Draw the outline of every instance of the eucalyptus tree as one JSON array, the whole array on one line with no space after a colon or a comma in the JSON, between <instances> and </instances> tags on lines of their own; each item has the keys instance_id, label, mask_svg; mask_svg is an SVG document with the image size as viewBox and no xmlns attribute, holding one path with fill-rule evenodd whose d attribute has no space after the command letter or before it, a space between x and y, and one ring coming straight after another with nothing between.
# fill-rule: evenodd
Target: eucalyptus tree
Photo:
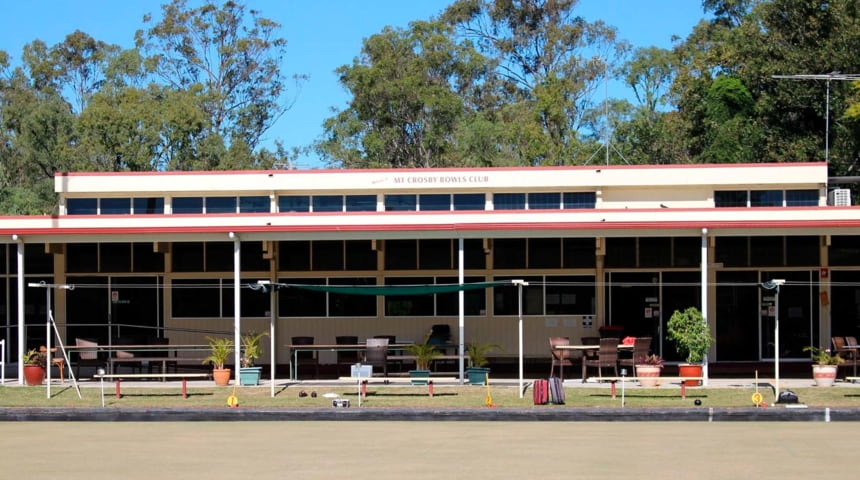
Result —
<instances>
[{"instance_id":1,"label":"eucalyptus tree","mask_svg":"<svg viewBox=\"0 0 860 480\"><path fill-rule=\"evenodd\" d=\"M219 7L209 2L191 9L185 0L174 0L162 6L161 17L157 22L150 14L143 18L148 27L135 33L136 46L144 56L147 69L165 86L177 90L197 89L202 108L209 120L208 125L211 134L225 142L242 141L253 150L258 144L263 134L290 107L286 97L286 78L282 71L287 42L277 35L280 24L264 17L256 10L248 10L239 3L228 1Z\"/></svg>"}]
</instances>

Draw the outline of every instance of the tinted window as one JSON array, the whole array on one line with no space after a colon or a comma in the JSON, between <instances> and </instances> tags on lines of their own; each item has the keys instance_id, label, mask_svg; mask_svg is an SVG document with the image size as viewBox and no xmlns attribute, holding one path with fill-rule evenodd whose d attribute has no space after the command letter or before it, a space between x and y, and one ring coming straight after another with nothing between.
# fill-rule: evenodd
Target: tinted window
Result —
<instances>
[{"instance_id":1,"label":"tinted window","mask_svg":"<svg viewBox=\"0 0 860 480\"><path fill-rule=\"evenodd\" d=\"M376 211L376 195L347 195L345 199L346 211Z\"/></svg>"},{"instance_id":2,"label":"tinted window","mask_svg":"<svg viewBox=\"0 0 860 480\"><path fill-rule=\"evenodd\" d=\"M521 210L525 209L525 199L526 197L524 193L497 193L493 195L493 208L496 210Z\"/></svg>"},{"instance_id":3,"label":"tinted window","mask_svg":"<svg viewBox=\"0 0 860 480\"><path fill-rule=\"evenodd\" d=\"M767 190L765 191L750 191L750 207L781 207L783 204L783 191Z\"/></svg>"},{"instance_id":4,"label":"tinted window","mask_svg":"<svg viewBox=\"0 0 860 480\"><path fill-rule=\"evenodd\" d=\"M384 199L386 211L415 211L417 208L417 195L397 194L395 195L385 195Z\"/></svg>"},{"instance_id":5,"label":"tinted window","mask_svg":"<svg viewBox=\"0 0 860 480\"><path fill-rule=\"evenodd\" d=\"M785 192L786 198L786 206L815 206L819 205L818 190L789 190Z\"/></svg>"},{"instance_id":6,"label":"tinted window","mask_svg":"<svg viewBox=\"0 0 860 480\"><path fill-rule=\"evenodd\" d=\"M450 210L450 195L446 194L426 194L419 196L419 209L423 211L439 211Z\"/></svg>"},{"instance_id":7,"label":"tinted window","mask_svg":"<svg viewBox=\"0 0 860 480\"><path fill-rule=\"evenodd\" d=\"M485 210L485 194L455 194L453 202L454 210Z\"/></svg>"},{"instance_id":8,"label":"tinted window","mask_svg":"<svg viewBox=\"0 0 860 480\"><path fill-rule=\"evenodd\" d=\"M236 197L208 197L206 200L206 209L207 213L236 213L237 209L237 201Z\"/></svg>"},{"instance_id":9,"label":"tinted window","mask_svg":"<svg viewBox=\"0 0 860 480\"><path fill-rule=\"evenodd\" d=\"M747 207L747 191L716 191L714 195L715 205L717 207Z\"/></svg>"},{"instance_id":10,"label":"tinted window","mask_svg":"<svg viewBox=\"0 0 860 480\"><path fill-rule=\"evenodd\" d=\"M568 209L593 209L596 205L596 194L593 192L567 192L563 194L563 208Z\"/></svg>"},{"instance_id":11,"label":"tinted window","mask_svg":"<svg viewBox=\"0 0 860 480\"><path fill-rule=\"evenodd\" d=\"M530 193L528 196L529 209L559 209L561 205L561 197L560 193Z\"/></svg>"},{"instance_id":12,"label":"tinted window","mask_svg":"<svg viewBox=\"0 0 860 480\"><path fill-rule=\"evenodd\" d=\"M131 203L129 198L101 198L100 213L103 214L130 214L130 207Z\"/></svg>"},{"instance_id":13,"label":"tinted window","mask_svg":"<svg viewBox=\"0 0 860 480\"><path fill-rule=\"evenodd\" d=\"M159 197L149 197L145 198L133 198L133 209L135 214L162 214L164 211L164 199Z\"/></svg>"},{"instance_id":14,"label":"tinted window","mask_svg":"<svg viewBox=\"0 0 860 480\"><path fill-rule=\"evenodd\" d=\"M173 200L173 206L172 211L177 214L202 213L203 209L203 197L175 197Z\"/></svg>"},{"instance_id":15,"label":"tinted window","mask_svg":"<svg viewBox=\"0 0 860 480\"><path fill-rule=\"evenodd\" d=\"M265 213L270 211L269 202L269 197L265 196L244 196L239 198L239 211L245 213Z\"/></svg>"},{"instance_id":16,"label":"tinted window","mask_svg":"<svg viewBox=\"0 0 860 480\"><path fill-rule=\"evenodd\" d=\"M339 195L323 195L321 196L315 196L312 198L313 212L339 212L343 211L343 197Z\"/></svg>"},{"instance_id":17,"label":"tinted window","mask_svg":"<svg viewBox=\"0 0 860 480\"><path fill-rule=\"evenodd\" d=\"M278 208L279 212L308 212L310 209L310 196L278 196Z\"/></svg>"},{"instance_id":18,"label":"tinted window","mask_svg":"<svg viewBox=\"0 0 860 480\"><path fill-rule=\"evenodd\" d=\"M67 201L67 211L69 215L93 215L97 214L98 201L94 198L69 198Z\"/></svg>"}]
</instances>

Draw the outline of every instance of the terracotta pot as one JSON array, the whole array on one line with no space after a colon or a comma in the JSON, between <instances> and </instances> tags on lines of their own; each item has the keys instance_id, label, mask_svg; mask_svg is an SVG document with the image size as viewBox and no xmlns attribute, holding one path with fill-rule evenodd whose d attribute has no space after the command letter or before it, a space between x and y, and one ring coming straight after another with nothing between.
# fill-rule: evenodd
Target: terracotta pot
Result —
<instances>
[{"instance_id":1,"label":"terracotta pot","mask_svg":"<svg viewBox=\"0 0 860 480\"><path fill-rule=\"evenodd\" d=\"M837 365L823 365L813 364L813 376L816 386L823 387L828 387L832 386L837 375Z\"/></svg>"},{"instance_id":2,"label":"terracotta pot","mask_svg":"<svg viewBox=\"0 0 860 480\"><path fill-rule=\"evenodd\" d=\"M640 386L645 387L656 387L659 381L659 377L663 367L652 365L635 365L635 374L639 379Z\"/></svg>"},{"instance_id":3,"label":"terracotta pot","mask_svg":"<svg viewBox=\"0 0 860 480\"><path fill-rule=\"evenodd\" d=\"M699 364L680 364L679 367L679 377L701 377L703 374L703 366ZM685 386L697 386L701 384L701 381L697 380L685 380L684 383Z\"/></svg>"},{"instance_id":4,"label":"terracotta pot","mask_svg":"<svg viewBox=\"0 0 860 480\"><path fill-rule=\"evenodd\" d=\"M229 384L231 377L231 369L213 369L213 379L217 387L218 386L225 386Z\"/></svg>"},{"instance_id":5,"label":"terracotta pot","mask_svg":"<svg viewBox=\"0 0 860 480\"><path fill-rule=\"evenodd\" d=\"M37 386L42 384L46 374L45 368L38 365L24 365L24 376L26 385L31 386Z\"/></svg>"}]
</instances>

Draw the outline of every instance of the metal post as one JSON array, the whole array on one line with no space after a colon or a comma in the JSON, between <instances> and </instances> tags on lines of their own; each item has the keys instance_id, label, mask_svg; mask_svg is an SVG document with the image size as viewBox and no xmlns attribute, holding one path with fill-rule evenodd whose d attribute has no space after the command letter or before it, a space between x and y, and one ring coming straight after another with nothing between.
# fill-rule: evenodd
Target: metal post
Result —
<instances>
[{"instance_id":1,"label":"metal post","mask_svg":"<svg viewBox=\"0 0 860 480\"><path fill-rule=\"evenodd\" d=\"M461 287L458 292L458 315L459 337L458 353L459 359L459 384L464 385L464 366L465 344L464 340L465 330L464 326L465 322L464 315L464 292L462 288L464 281L464 240L462 237L458 239L458 280Z\"/></svg>"}]
</instances>

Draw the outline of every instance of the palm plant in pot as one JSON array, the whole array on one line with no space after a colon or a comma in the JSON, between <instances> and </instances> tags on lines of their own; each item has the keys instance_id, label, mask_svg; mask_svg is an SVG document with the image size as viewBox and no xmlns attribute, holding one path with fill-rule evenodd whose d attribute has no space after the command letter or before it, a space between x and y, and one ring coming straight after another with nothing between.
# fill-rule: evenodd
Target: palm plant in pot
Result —
<instances>
[{"instance_id":1,"label":"palm plant in pot","mask_svg":"<svg viewBox=\"0 0 860 480\"><path fill-rule=\"evenodd\" d=\"M646 355L636 359L635 368L635 374L639 380L640 386L645 387L656 387L664 364L664 359L655 354Z\"/></svg>"},{"instance_id":2,"label":"palm plant in pot","mask_svg":"<svg viewBox=\"0 0 860 480\"><path fill-rule=\"evenodd\" d=\"M429 337L429 333L423 343L405 346L405 350L415 357L416 367L414 370L410 370L409 372L413 385L427 385L430 375L430 362L442 353L433 345L428 343Z\"/></svg>"},{"instance_id":3,"label":"palm plant in pot","mask_svg":"<svg viewBox=\"0 0 860 480\"><path fill-rule=\"evenodd\" d=\"M669 339L674 342L679 353L686 356L686 364L679 365L679 376L686 377L701 377L703 370L702 364L712 342L712 336L701 312L696 307L690 307L683 311L676 310L672 315L667 324L668 334ZM699 380L686 380L685 385L694 386L699 384Z\"/></svg>"},{"instance_id":4,"label":"palm plant in pot","mask_svg":"<svg viewBox=\"0 0 860 480\"><path fill-rule=\"evenodd\" d=\"M811 353L813 364L813 379L816 386L825 387L832 386L836 378L837 374L838 366L846 361L838 354L833 355L829 349L822 349L813 346L803 347L803 351Z\"/></svg>"},{"instance_id":5,"label":"palm plant in pot","mask_svg":"<svg viewBox=\"0 0 860 480\"><path fill-rule=\"evenodd\" d=\"M220 338L206 337L209 343L210 351L210 355L203 359L202 363L207 364L211 363L213 367L212 375L216 385L221 386L225 386L229 384L230 376L230 369L225 367L226 362L234 351L233 342L230 338Z\"/></svg>"},{"instance_id":6,"label":"palm plant in pot","mask_svg":"<svg viewBox=\"0 0 860 480\"><path fill-rule=\"evenodd\" d=\"M260 380L262 367L254 366L255 360L262 355L261 339L269 334L265 332L258 333L252 332L241 335L241 344L242 350L240 372L239 370L240 385L258 385Z\"/></svg>"},{"instance_id":7,"label":"palm plant in pot","mask_svg":"<svg viewBox=\"0 0 860 480\"><path fill-rule=\"evenodd\" d=\"M497 344L481 343L470 343L466 345L466 352L468 356L468 367L466 372L470 385L485 385L490 369L486 367L489 363L487 356L492 350L500 350L501 346Z\"/></svg>"},{"instance_id":8,"label":"palm plant in pot","mask_svg":"<svg viewBox=\"0 0 860 480\"><path fill-rule=\"evenodd\" d=\"M31 386L37 386L42 384L46 374L46 357L44 353L36 349L30 349L23 355L22 362L24 366L24 377L26 385Z\"/></svg>"}]
</instances>

